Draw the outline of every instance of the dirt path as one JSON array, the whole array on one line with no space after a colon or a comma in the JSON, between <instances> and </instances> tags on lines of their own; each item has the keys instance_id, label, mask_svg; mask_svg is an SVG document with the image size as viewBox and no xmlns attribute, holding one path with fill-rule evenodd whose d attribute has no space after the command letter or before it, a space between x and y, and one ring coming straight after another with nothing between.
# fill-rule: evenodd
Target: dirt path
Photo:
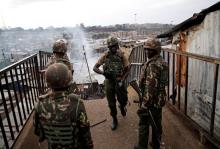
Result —
<instances>
[{"instance_id":1,"label":"dirt path","mask_svg":"<svg viewBox=\"0 0 220 149\"><path fill-rule=\"evenodd\" d=\"M94 143L95 149L133 149L134 144L137 143L138 131L138 124L139 120L137 116L136 111L139 106L133 103L133 99L136 99L137 97L133 90L129 90L129 100L131 104L127 108L128 112L126 118L122 117L118 109L119 128L115 131L111 131L110 127L112 121L109 112L106 99L93 101L93 100L85 102L86 107L87 111L91 124L107 119L107 121L96 126L90 129L91 131ZM168 149L208 149L214 147L205 146L200 143L198 134L192 129L191 129L185 124L184 120L179 117L174 113L166 106L163 109L163 140L165 143L165 148Z\"/></svg>"},{"instance_id":2,"label":"dirt path","mask_svg":"<svg viewBox=\"0 0 220 149\"><path fill-rule=\"evenodd\" d=\"M112 131L110 128L112 120L109 114L109 111L106 99L93 100L89 100L84 102L86 107L87 112L91 125L106 119L108 120L96 126L91 128L92 137L94 142L94 149L133 149L134 144L137 143L138 129L138 122L139 120L137 116L136 111L139 106L133 103L133 99L137 98L133 90L129 90L129 100L131 104L127 107L128 112L125 118L121 116L120 112L118 112L118 116L119 124L117 131ZM178 115L174 113L166 106L163 110L163 130L164 132L163 139L165 143L165 148L168 149L210 149L215 147L204 146L200 143L198 134L183 121ZM18 149L24 149L28 148L37 149L47 149L47 143L45 142L41 144L41 147L38 146L37 137L33 133L33 121L30 121L27 126L28 127L21 136L17 142L20 142L13 148Z\"/></svg>"}]
</instances>

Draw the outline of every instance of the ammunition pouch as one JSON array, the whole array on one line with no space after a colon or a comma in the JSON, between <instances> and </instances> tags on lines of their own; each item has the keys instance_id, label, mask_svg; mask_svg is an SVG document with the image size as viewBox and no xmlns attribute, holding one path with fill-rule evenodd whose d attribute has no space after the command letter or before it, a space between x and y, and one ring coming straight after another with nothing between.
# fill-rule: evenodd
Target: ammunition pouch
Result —
<instances>
[{"instance_id":1,"label":"ammunition pouch","mask_svg":"<svg viewBox=\"0 0 220 149\"><path fill-rule=\"evenodd\" d=\"M76 143L76 137L74 133L75 131L75 127L77 126L73 125L51 125L45 124L43 127L45 131L45 136L50 144L62 144L64 146L74 146Z\"/></svg>"}]
</instances>

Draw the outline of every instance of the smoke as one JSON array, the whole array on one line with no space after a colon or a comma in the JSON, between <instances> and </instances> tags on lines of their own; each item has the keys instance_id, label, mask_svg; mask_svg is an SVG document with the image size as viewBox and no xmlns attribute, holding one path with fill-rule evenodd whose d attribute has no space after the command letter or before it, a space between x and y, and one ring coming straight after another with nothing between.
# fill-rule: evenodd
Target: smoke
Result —
<instances>
[{"instance_id":1,"label":"smoke","mask_svg":"<svg viewBox=\"0 0 220 149\"><path fill-rule=\"evenodd\" d=\"M73 78L74 76L74 81L76 81L76 83L87 83L91 82L90 79L87 65L86 61L86 57L87 59L88 64L90 73L93 81L97 80L100 83L102 83L104 79L104 77L100 75L98 75L94 72L93 71L93 67L98 59L99 58L99 54L95 52L94 51L94 45L90 36L83 31L83 28L79 27L76 27L71 31L68 32L73 34L71 39L68 39L68 46L69 46L67 54L70 59L70 60L73 65L74 73Z\"/></svg>"}]
</instances>

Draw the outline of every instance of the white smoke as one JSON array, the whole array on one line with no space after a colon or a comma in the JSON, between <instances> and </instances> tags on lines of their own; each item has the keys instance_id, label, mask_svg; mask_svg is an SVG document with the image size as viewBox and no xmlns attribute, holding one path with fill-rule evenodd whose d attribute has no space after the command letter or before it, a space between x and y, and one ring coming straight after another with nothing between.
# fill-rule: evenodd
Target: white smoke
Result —
<instances>
[{"instance_id":1,"label":"white smoke","mask_svg":"<svg viewBox=\"0 0 220 149\"><path fill-rule=\"evenodd\" d=\"M68 53L67 53L70 59L71 63L73 63L74 75L74 81L76 81L76 83L83 83L87 82L87 83L91 82L90 79L87 65L83 49L84 46L84 48L87 59L91 76L93 81L97 80L99 83L103 83L104 77L100 75L98 75L93 71L93 67L98 59L100 54L94 53L93 44L92 44L88 41L92 41L88 34L85 33L82 28L78 27L76 27L72 32L72 37L74 37L70 40L69 41L69 48Z\"/></svg>"}]
</instances>

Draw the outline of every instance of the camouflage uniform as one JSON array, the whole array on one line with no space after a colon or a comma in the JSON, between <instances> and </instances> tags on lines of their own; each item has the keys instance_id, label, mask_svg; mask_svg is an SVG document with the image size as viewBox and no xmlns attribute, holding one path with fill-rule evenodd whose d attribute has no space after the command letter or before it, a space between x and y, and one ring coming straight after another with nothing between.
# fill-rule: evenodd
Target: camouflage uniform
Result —
<instances>
[{"instance_id":1,"label":"camouflage uniform","mask_svg":"<svg viewBox=\"0 0 220 149\"><path fill-rule=\"evenodd\" d=\"M45 67L46 68L47 68L51 65L58 62L65 63L63 64L67 65L68 68L70 68L68 69L72 71L73 69L72 64L71 64L67 55L66 53L63 58L58 58L54 55L51 56L48 62Z\"/></svg>"},{"instance_id":2,"label":"camouflage uniform","mask_svg":"<svg viewBox=\"0 0 220 149\"><path fill-rule=\"evenodd\" d=\"M155 149L159 149L160 147L160 143L162 132L162 107L164 106L166 97L166 92L165 88L168 84L168 66L167 64L162 58L159 54L161 50L159 50L157 55L154 56L145 63L142 69L142 72L140 81L140 85L144 96L143 101L143 107L137 111L140 118L139 125L139 138L138 149L146 149L148 145L149 127L151 124L152 128L152 147ZM156 128L155 126L148 112L150 112L147 110L150 110L152 114L154 120L156 124Z\"/></svg>"},{"instance_id":3,"label":"camouflage uniform","mask_svg":"<svg viewBox=\"0 0 220 149\"><path fill-rule=\"evenodd\" d=\"M72 79L71 74L65 64L60 63L56 63L50 66L49 66L46 72L46 77L47 83L51 85L52 90L46 94L39 97L39 100L35 107L34 123L35 129L35 134L39 136L39 141L47 140L49 149L93 149L93 143L91 138L89 122L88 120L83 102L75 95L66 91L69 83Z\"/></svg>"},{"instance_id":4,"label":"camouflage uniform","mask_svg":"<svg viewBox=\"0 0 220 149\"><path fill-rule=\"evenodd\" d=\"M73 71L72 64L71 64L69 59L66 53L67 51L67 43L65 39L60 39L56 41L55 41L53 45L53 54L49 60L45 67L46 67L46 68L52 64L59 62L61 62L65 64L69 69L69 70ZM57 57L55 53L59 53L63 54L62 56L58 56L57 54Z\"/></svg>"},{"instance_id":5,"label":"camouflage uniform","mask_svg":"<svg viewBox=\"0 0 220 149\"><path fill-rule=\"evenodd\" d=\"M68 61L68 59L67 55L65 59L57 58L56 59L53 55L45 67L46 68L47 68L51 65L55 63L61 63L65 64L72 73L74 72L72 64ZM68 89L70 93L76 93L77 91L77 86L75 82L71 82L71 83ZM49 89L44 92L46 93L50 92L50 90L52 89Z\"/></svg>"},{"instance_id":6,"label":"camouflage uniform","mask_svg":"<svg viewBox=\"0 0 220 149\"><path fill-rule=\"evenodd\" d=\"M72 73L74 72L72 63L70 63L70 61L66 53L66 52L67 50L67 45L66 41L63 40L65 39L60 39L56 41L53 46L53 52L56 53L56 52L61 53L65 53L63 56L64 57L56 57L55 53L54 55L53 53L45 67L45 70L51 65L55 63L61 63L65 64ZM75 84L75 82L73 82L70 84L69 91L70 92L74 93L74 89L75 91L77 87ZM45 92L45 93L50 91L50 89Z\"/></svg>"},{"instance_id":7,"label":"camouflage uniform","mask_svg":"<svg viewBox=\"0 0 220 149\"><path fill-rule=\"evenodd\" d=\"M120 104L120 107L123 108L126 106L128 99L127 94L127 90L125 86L124 81L121 81L121 84L122 85L117 84L120 82L120 80L117 80L117 77L121 77L123 73L124 68L129 66L129 64L128 60L125 56L123 52L119 50L117 50L116 54L113 54L109 51L105 53L100 58L96 64L101 65L103 65L103 69L105 73L107 73L112 77L110 78L106 78L104 83L105 87L105 92L107 97L108 103L110 109L110 113L112 117L116 117L117 113L116 102L115 94L117 95L117 99Z\"/></svg>"}]
</instances>

